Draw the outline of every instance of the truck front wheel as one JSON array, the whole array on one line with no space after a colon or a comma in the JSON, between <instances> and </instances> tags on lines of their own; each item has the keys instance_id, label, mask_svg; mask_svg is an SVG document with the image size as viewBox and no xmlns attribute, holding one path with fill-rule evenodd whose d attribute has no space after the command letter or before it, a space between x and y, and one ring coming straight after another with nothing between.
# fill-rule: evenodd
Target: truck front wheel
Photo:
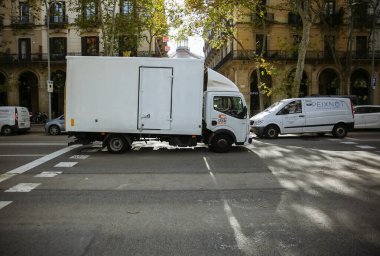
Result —
<instances>
[{"instance_id":1,"label":"truck front wheel","mask_svg":"<svg viewBox=\"0 0 380 256\"><path fill-rule=\"evenodd\" d=\"M107 146L108 151L113 154L119 154L124 152L130 148L130 146L126 140L122 135L120 135L114 134L116 135L111 135L108 139L106 144Z\"/></svg>"},{"instance_id":2,"label":"truck front wheel","mask_svg":"<svg viewBox=\"0 0 380 256\"><path fill-rule=\"evenodd\" d=\"M231 147L232 143L230 136L229 136L225 134L216 134L212 139L210 147L212 151L219 153L225 153L229 151Z\"/></svg>"}]
</instances>

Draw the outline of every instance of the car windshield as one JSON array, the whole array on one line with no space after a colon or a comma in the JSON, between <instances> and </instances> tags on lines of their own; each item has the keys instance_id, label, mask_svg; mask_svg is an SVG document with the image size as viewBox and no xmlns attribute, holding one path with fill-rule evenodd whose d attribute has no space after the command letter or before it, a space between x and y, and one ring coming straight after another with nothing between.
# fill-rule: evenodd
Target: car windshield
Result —
<instances>
[{"instance_id":1,"label":"car windshield","mask_svg":"<svg viewBox=\"0 0 380 256\"><path fill-rule=\"evenodd\" d=\"M277 109L277 108L280 104L282 101L279 101L274 103L266 109L263 111L267 112L270 112L276 109Z\"/></svg>"}]
</instances>

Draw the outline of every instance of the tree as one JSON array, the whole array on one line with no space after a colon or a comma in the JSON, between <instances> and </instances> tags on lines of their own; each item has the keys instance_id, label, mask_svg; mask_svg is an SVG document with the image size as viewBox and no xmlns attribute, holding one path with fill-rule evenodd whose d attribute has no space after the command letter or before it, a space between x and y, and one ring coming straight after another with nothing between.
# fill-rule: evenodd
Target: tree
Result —
<instances>
[{"instance_id":1,"label":"tree","mask_svg":"<svg viewBox=\"0 0 380 256\"><path fill-rule=\"evenodd\" d=\"M152 50L155 37L156 38L166 36L168 33L168 28L165 10L164 0L149 0L140 2L141 6L141 21L142 27L145 32L144 37L149 46L149 55L151 55Z\"/></svg>"},{"instance_id":2,"label":"tree","mask_svg":"<svg viewBox=\"0 0 380 256\"><path fill-rule=\"evenodd\" d=\"M250 28L256 26L260 26L265 35L266 33L266 7L261 0L214 0L210 1L198 0L185 0L185 7L180 7L175 11L170 11L171 23L177 26L179 37L186 37L196 34L201 35L208 44L214 49L218 49L227 43L232 41L237 44L243 58L252 61L256 68L260 98L264 94L271 95L271 90L260 80L264 73L271 74L273 67L268 63L264 61L266 38L265 36L261 46L261 50L256 52L248 51L243 43L239 39L236 33L236 26L240 23L249 23ZM253 14L257 17L255 19L251 18ZM262 110L264 106L260 100Z\"/></svg>"}]
</instances>

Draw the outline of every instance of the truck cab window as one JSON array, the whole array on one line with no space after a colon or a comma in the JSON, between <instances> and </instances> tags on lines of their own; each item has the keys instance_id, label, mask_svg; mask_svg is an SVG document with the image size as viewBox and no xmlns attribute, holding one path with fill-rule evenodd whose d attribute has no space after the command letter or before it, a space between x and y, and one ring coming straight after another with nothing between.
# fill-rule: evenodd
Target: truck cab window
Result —
<instances>
[{"instance_id":1,"label":"truck cab window","mask_svg":"<svg viewBox=\"0 0 380 256\"><path fill-rule=\"evenodd\" d=\"M245 115L244 110L243 102L241 98L240 97L224 96L216 96L213 98L213 102L214 110L215 110L228 115L236 118L243 119Z\"/></svg>"}]
</instances>

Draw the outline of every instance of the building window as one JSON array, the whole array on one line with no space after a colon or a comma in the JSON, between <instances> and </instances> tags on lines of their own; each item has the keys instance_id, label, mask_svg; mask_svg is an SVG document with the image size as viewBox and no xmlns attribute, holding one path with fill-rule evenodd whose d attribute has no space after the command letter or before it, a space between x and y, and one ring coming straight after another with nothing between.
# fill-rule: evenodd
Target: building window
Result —
<instances>
[{"instance_id":1,"label":"building window","mask_svg":"<svg viewBox=\"0 0 380 256\"><path fill-rule=\"evenodd\" d=\"M327 1L325 4L325 15L329 17L330 16L332 16L335 12L335 1Z\"/></svg>"},{"instance_id":2,"label":"building window","mask_svg":"<svg viewBox=\"0 0 380 256\"><path fill-rule=\"evenodd\" d=\"M120 13L125 14L131 14L133 9L133 3L129 0L121 0L120 5Z\"/></svg>"},{"instance_id":3,"label":"building window","mask_svg":"<svg viewBox=\"0 0 380 256\"><path fill-rule=\"evenodd\" d=\"M257 55L261 55L261 54L264 50L264 57L267 50L267 43L266 41L264 45L264 41L265 35L261 34L256 34L256 53Z\"/></svg>"},{"instance_id":4,"label":"building window","mask_svg":"<svg viewBox=\"0 0 380 256\"><path fill-rule=\"evenodd\" d=\"M96 8L96 3L94 1L90 1L85 4L84 3L83 13L84 17L86 20L90 20L95 19L97 13Z\"/></svg>"},{"instance_id":5,"label":"building window","mask_svg":"<svg viewBox=\"0 0 380 256\"><path fill-rule=\"evenodd\" d=\"M367 55L367 37L365 36L357 36L356 39L356 54L357 58L365 58Z\"/></svg>"},{"instance_id":6,"label":"building window","mask_svg":"<svg viewBox=\"0 0 380 256\"><path fill-rule=\"evenodd\" d=\"M98 56L99 54L99 37L93 36L89 36L91 37L82 37L82 55L85 56Z\"/></svg>"},{"instance_id":7,"label":"building window","mask_svg":"<svg viewBox=\"0 0 380 256\"><path fill-rule=\"evenodd\" d=\"M65 14L65 3L63 2L56 2L52 4L50 10L50 16L51 18L50 22L59 23L60 23L64 22Z\"/></svg>"},{"instance_id":8,"label":"building window","mask_svg":"<svg viewBox=\"0 0 380 256\"><path fill-rule=\"evenodd\" d=\"M19 41L19 60L25 61L29 61L31 58L31 39L29 38L20 38Z\"/></svg>"},{"instance_id":9,"label":"building window","mask_svg":"<svg viewBox=\"0 0 380 256\"><path fill-rule=\"evenodd\" d=\"M23 24L28 24L30 21L30 7L28 3L26 2L20 2L19 4L19 8L20 22Z\"/></svg>"},{"instance_id":10,"label":"building window","mask_svg":"<svg viewBox=\"0 0 380 256\"><path fill-rule=\"evenodd\" d=\"M50 58L53 60L64 60L67 53L67 38L63 37L53 37L55 38L50 38Z\"/></svg>"}]
</instances>

